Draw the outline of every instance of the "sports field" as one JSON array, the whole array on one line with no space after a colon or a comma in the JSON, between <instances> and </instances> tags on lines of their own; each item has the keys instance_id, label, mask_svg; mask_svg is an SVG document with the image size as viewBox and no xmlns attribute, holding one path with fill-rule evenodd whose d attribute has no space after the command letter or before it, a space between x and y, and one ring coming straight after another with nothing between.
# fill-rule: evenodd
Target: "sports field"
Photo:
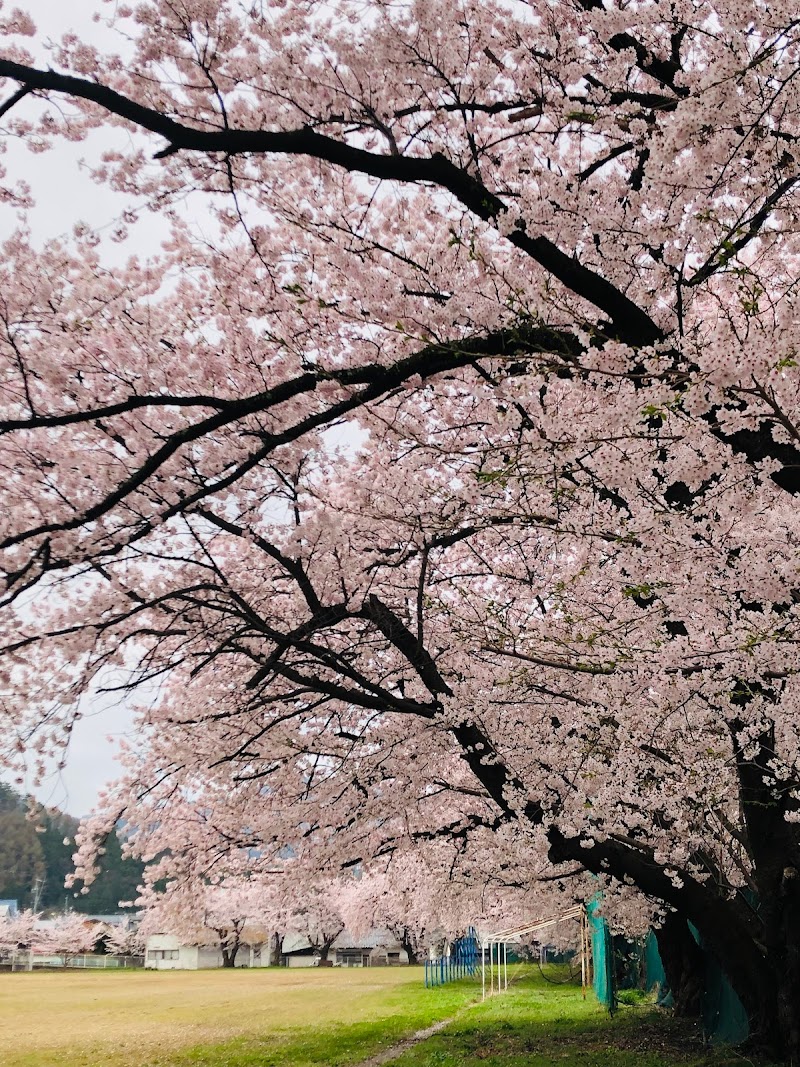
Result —
<instances>
[{"instance_id":1,"label":"sports field","mask_svg":"<svg viewBox=\"0 0 800 1067\"><path fill-rule=\"evenodd\" d=\"M626 1008L612 1021L590 994L584 1001L575 985L555 984L531 970L516 976L508 992L480 1004L480 984L466 981L426 991L420 969L365 969L59 973L0 974L0 1066L5 1067L304 1067L379 1067L374 1057L397 1048L391 1067L732 1067L759 1062L734 1051L705 1051L698 1033L678 1025L647 1004ZM454 1018L444 1030L404 1051L397 1046L411 1034L439 1020Z\"/></svg>"},{"instance_id":2,"label":"sports field","mask_svg":"<svg viewBox=\"0 0 800 1067\"><path fill-rule=\"evenodd\" d=\"M0 974L0 1064L4 1067L97 1067L162 1067L189 1064L258 1064L353 1063L454 1012L480 992L474 984L454 986L435 991L424 990L420 968L307 969L30 973Z\"/></svg>"}]
</instances>

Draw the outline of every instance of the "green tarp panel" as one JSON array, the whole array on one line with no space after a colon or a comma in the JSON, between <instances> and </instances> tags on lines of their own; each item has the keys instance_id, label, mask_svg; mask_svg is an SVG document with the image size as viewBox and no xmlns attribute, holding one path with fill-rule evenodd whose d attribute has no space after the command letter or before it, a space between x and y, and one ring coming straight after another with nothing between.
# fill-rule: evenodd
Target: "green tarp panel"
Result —
<instances>
[{"instance_id":1,"label":"green tarp panel","mask_svg":"<svg viewBox=\"0 0 800 1067\"><path fill-rule=\"evenodd\" d=\"M673 1003L672 995L667 983L662 961L658 949L657 939L654 931L650 930L645 939L643 956L645 979L645 987L648 992L655 993L657 1004L664 1007L671 1007Z\"/></svg>"},{"instance_id":2,"label":"green tarp panel","mask_svg":"<svg viewBox=\"0 0 800 1067\"><path fill-rule=\"evenodd\" d=\"M593 900L587 906L587 916L592 949L593 971L593 985L598 1001L612 1013L616 1007L614 980L614 965L612 941L606 920L598 914L600 900Z\"/></svg>"}]
</instances>

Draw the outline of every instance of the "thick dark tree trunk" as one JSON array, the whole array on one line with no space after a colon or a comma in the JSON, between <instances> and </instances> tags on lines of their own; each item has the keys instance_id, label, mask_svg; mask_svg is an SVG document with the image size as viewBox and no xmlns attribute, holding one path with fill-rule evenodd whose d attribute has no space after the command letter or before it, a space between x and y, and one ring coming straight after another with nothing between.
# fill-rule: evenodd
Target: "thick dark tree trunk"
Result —
<instances>
[{"instance_id":1,"label":"thick dark tree trunk","mask_svg":"<svg viewBox=\"0 0 800 1067\"><path fill-rule=\"evenodd\" d=\"M800 1064L800 872L790 861L783 867L784 856L776 856L770 880L762 869L759 873L760 904L759 914L764 930L762 941L770 980L760 988L760 1010L750 1018L751 1035L757 1043L765 1046L776 1056L791 1064ZM736 989L742 999L742 991Z\"/></svg>"},{"instance_id":2,"label":"thick dark tree trunk","mask_svg":"<svg viewBox=\"0 0 800 1067\"><path fill-rule=\"evenodd\" d=\"M795 1065L800 1064L800 851L795 824L786 818L791 791L788 784L775 778L772 768L775 748L774 730L768 727L760 737L757 750L742 750L739 744L743 724L734 721L731 725L740 789L740 800L746 828L746 842L752 865L752 893L702 902L700 893L687 913L702 934L704 948L712 953L731 983L747 1013L752 1044L768 1049L774 1058ZM669 950L662 957L666 969Z\"/></svg>"},{"instance_id":3,"label":"thick dark tree trunk","mask_svg":"<svg viewBox=\"0 0 800 1067\"><path fill-rule=\"evenodd\" d=\"M687 877L681 886L675 886L658 864L652 862L645 852L618 845L615 841L596 842L589 846L579 838L567 838L552 828L549 833L551 844L550 857L554 862L577 861L597 873L606 872L621 880L631 877L641 890L675 908L679 916L692 921L702 936L704 948L712 953L740 999L748 1017L752 1040L769 1048L775 1056L800 1065L800 1052L795 1051L791 1013L796 1010L795 1021L800 1017L799 991L787 983L783 997L787 1006L778 1017L778 993L787 963L785 947L779 952L767 949L765 916L737 899L721 895L713 881L701 882ZM799 930L791 936L800 947ZM768 898L759 884L761 900ZM784 931L789 924L788 919L783 925Z\"/></svg>"},{"instance_id":4,"label":"thick dark tree trunk","mask_svg":"<svg viewBox=\"0 0 800 1067\"><path fill-rule=\"evenodd\" d=\"M663 924L656 932L659 953L665 972L667 984L673 996L674 1012L677 1017L697 1017L701 1014L704 976L704 963L701 949L692 935L685 918L673 912L668 914Z\"/></svg>"},{"instance_id":5,"label":"thick dark tree trunk","mask_svg":"<svg viewBox=\"0 0 800 1067\"><path fill-rule=\"evenodd\" d=\"M402 947L407 953L409 965L416 965L420 962L416 952L413 944L411 940L407 938L402 938L400 942Z\"/></svg>"},{"instance_id":6,"label":"thick dark tree trunk","mask_svg":"<svg viewBox=\"0 0 800 1067\"><path fill-rule=\"evenodd\" d=\"M237 944L229 948L222 948L223 968L231 968L235 967L236 957L240 946Z\"/></svg>"},{"instance_id":7,"label":"thick dark tree trunk","mask_svg":"<svg viewBox=\"0 0 800 1067\"><path fill-rule=\"evenodd\" d=\"M758 909L758 915L749 924L752 929L751 937L744 936L741 926L732 920L728 929L717 921L704 921L704 914L691 916L701 935L704 950L711 953L734 989L747 1015L750 1033L749 1044L767 1051L774 1060L800 1066L800 878L797 868L788 866L781 870L775 890ZM704 987L691 943L677 927L686 921L679 915L672 915L669 922L677 928L675 933L664 931L658 934L659 952L675 996L677 1014L697 1011L696 993ZM719 900L717 906L720 916L741 922L743 909L725 900Z\"/></svg>"},{"instance_id":8,"label":"thick dark tree trunk","mask_svg":"<svg viewBox=\"0 0 800 1067\"><path fill-rule=\"evenodd\" d=\"M800 1063L800 848L796 824L787 820L792 802L793 783L778 779L772 769L776 745L774 724L768 724L758 739L758 749L742 748L743 723L735 720L730 725L740 787L740 796L758 901L755 907L761 928L758 939L767 964L768 980L759 991L761 1002L757 1020L751 1020L751 1030L756 1038L793 1064ZM746 706L755 687L751 685L735 695L734 703Z\"/></svg>"},{"instance_id":9,"label":"thick dark tree trunk","mask_svg":"<svg viewBox=\"0 0 800 1067\"><path fill-rule=\"evenodd\" d=\"M779 938L782 949L780 973L778 977L778 1003L777 1008L780 1028L785 1037L786 1045L793 1063L800 1063L800 874L795 866L787 866L782 870L780 888L781 910L779 922Z\"/></svg>"},{"instance_id":10,"label":"thick dark tree trunk","mask_svg":"<svg viewBox=\"0 0 800 1067\"><path fill-rule=\"evenodd\" d=\"M275 931L270 943L270 953L269 966L280 966L282 953L283 943L284 938L279 931Z\"/></svg>"}]
</instances>

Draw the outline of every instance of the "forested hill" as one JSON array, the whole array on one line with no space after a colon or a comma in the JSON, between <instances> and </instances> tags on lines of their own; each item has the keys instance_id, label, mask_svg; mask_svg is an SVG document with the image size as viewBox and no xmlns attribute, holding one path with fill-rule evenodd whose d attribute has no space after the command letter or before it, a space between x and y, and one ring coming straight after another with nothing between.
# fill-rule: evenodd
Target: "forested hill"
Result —
<instances>
[{"instance_id":1,"label":"forested hill","mask_svg":"<svg viewBox=\"0 0 800 1067\"><path fill-rule=\"evenodd\" d=\"M79 824L78 819L57 809L36 805L36 818L29 817L29 799L0 781L0 898L15 898L22 909L32 906L34 885L43 878L38 904L40 910L64 907L65 903L72 909L87 913L100 914L117 912L119 901L135 900L142 873L142 864L137 860L122 857L120 840L115 834L107 841L105 854L100 859L101 873L85 895L79 893L80 886L70 889L65 888L65 877L73 871L72 855L75 850L74 836Z\"/></svg>"}]
</instances>

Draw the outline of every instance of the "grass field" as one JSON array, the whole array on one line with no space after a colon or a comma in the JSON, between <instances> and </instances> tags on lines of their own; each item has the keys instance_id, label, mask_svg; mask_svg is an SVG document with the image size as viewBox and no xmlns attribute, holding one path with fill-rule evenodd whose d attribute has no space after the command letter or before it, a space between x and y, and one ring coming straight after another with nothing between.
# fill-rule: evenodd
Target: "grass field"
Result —
<instances>
[{"instance_id":1,"label":"grass field","mask_svg":"<svg viewBox=\"0 0 800 1067\"><path fill-rule=\"evenodd\" d=\"M435 1021L457 1016L447 1028L391 1060L396 1067L731 1067L753 1062L737 1052L705 1052L697 1036L649 1006L625 1008L611 1021L591 995L584 1001L575 986L554 985L531 973L514 982L508 992L480 1004L480 984L464 982L426 991L419 969L373 969L281 970L0 974L0 1066L5 1067L260 1067L343 1067L361 1062Z\"/></svg>"},{"instance_id":2,"label":"grass field","mask_svg":"<svg viewBox=\"0 0 800 1067\"><path fill-rule=\"evenodd\" d=\"M439 1033L392 1061L392 1067L778 1067L752 1058L735 1049L706 1049L698 1028L675 1022L667 1013L646 1002L631 1007L621 1006L613 1020L598 1004L591 992L584 1001L574 985L553 985L530 973L507 992L477 1005Z\"/></svg>"},{"instance_id":3,"label":"grass field","mask_svg":"<svg viewBox=\"0 0 800 1067\"><path fill-rule=\"evenodd\" d=\"M437 991L424 990L420 968L336 969L303 969L33 973L0 974L0 1064L4 1067L97 1067L156 1067L191 1064L225 1065L350 1064L400 1040L405 1035L451 1015L479 993L474 985L453 985Z\"/></svg>"}]
</instances>

